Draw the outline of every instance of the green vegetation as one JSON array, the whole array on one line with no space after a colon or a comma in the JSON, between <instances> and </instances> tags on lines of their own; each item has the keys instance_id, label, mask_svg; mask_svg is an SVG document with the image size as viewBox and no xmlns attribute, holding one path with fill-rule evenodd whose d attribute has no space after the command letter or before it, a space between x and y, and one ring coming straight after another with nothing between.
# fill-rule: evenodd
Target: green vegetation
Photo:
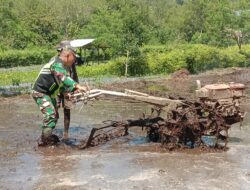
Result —
<instances>
[{"instance_id":1,"label":"green vegetation","mask_svg":"<svg viewBox=\"0 0 250 190\"><path fill-rule=\"evenodd\" d=\"M28 49L24 50L12 50L4 51L0 52L0 67L6 67L4 68L13 67L24 66L35 65L39 65L44 64L44 61L47 60L47 61L53 56L56 54L56 51L51 50L39 49L33 49L31 50Z\"/></svg>"},{"instance_id":2,"label":"green vegetation","mask_svg":"<svg viewBox=\"0 0 250 190\"><path fill-rule=\"evenodd\" d=\"M138 76L162 74L168 74L182 68L186 68L192 73L196 73L210 69L216 68L237 67L245 67L250 66L250 45L243 46L241 51L238 51L238 46L231 46L227 48L220 48L198 44L194 45L186 44L188 45L183 45L170 49L163 46L161 51L157 48L150 48L144 53L139 54L141 55L130 59L128 73L129 76ZM111 60L107 63L97 64L88 66L86 65L77 67L78 73L80 77L96 77L98 78L102 76L124 76L125 69L124 65L125 57L120 57ZM38 74L39 68L36 67L30 70L24 69L19 69L19 71L8 69L0 70L0 85L3 85L17 83L33 82Z\"/></svg>"},{"instance_id":3,"label":"green vegetation","mask_svg":"<svg viewBox=\"0 0 250 190\"><path fill-rule=\"evenodd\" d=\"M188 69L192 73L196 73L207 70L215 68L238 67L246 67L250 66L250 45L245 45L239 52L237 46L231 46L227 48L219 48L206 45L197 44L193 45L188 44L186 45L176 46L172 49L164 47L163 46L161 51L160 48L148 48L147 53L142 53L138 56L129 60L129 64L128 75L131 76L154 75L157 74L168 74L173 72L179 69L184 68ZM113 75L119 76L123 76L125 71L124 63L125 57L119 57L108 62L108 63L91 66L84 66L78 67L79 76L84 77L91 77Z\"/></svg>"},{"instance_id":4,"label":"green vegetation","mask_svg":"<svg viewBox=\"0 0 250 190\"><path fill-rule=\"evenodd\" d=\"M33 82L37 76L39 71L6 71L0 71L0 86L3 85L19 85L20 83L24 83Z\"/></svg>"},{"instance_id":5,"label":"green vegetation","mask_svg":"<svg viewBox=\"0 0 250 190\"><path fill-rule=\"evenodd\" d=\"M250 17L250 4L248 0L222 0L218 1L198 0L136 0L53 0L0 0L0 50L17 49L31 49L35 47L45 47L52 50L59 41L64 39L83 38L96 38L96 43L109 47L107 54L112 56L125 55L128 50L131 56L136 54L137 48L146 45L162 45L177 43L192 43L205 44L222 47L236 44L234 33L240 30L245 43L249 43L250 39L248 38L250 29L249 19Z\"/></svg>"},{"instance_id":6,"label":"green vegetation","mask_svg":"<svg viewBox=\"0 0 250 190\"><path fill-rule=\"evenodd\" d=\"M209 69L224 67L245 66L250 66L250 49L249 45L250 39L250 5L249 0L222 0L218 1L198 0L113 0L28 0L0 0L0 67L7 68L46 63L55 53L55 47L61 40L83 38L95 38L95 47L104 47L98 55L96 49L90 49L85 58L95 64L99 60L105 60L105 63L83 66L78 68L81 77L86 77L107 75L128 76L138 76L170 73L182 68L187 68L190 72L195 73ZM16 84L33 81L39 71L7 71L0 71L0 84Z\"/></svg>"}]
</instances>

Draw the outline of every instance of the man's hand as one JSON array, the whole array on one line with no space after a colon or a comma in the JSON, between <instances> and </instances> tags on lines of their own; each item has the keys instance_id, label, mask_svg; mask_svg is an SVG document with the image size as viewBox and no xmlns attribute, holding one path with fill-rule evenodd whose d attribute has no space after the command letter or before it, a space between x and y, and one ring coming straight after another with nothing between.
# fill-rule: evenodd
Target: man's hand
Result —
<instances>
[{"instance_id":1,"label":"man's hand","mask_svg":"<svg viewBox=\"0 0 250 190\"><path fill-rule=\"evenodd\" d=\"M71 98L71 94L67 92L63 94L65 99L70 100Z\"/></svg>"},{"instance_id":2,"label":"man's hand","mask_svg":"<svg viewBox=\"0 0 250 190\"><path fill-rule=\"evenodd\" d=\"M87 87L79 85L80 84L76 84L75 87L77 91L86 92L89 90Z\"/></svg>"}]
</instances>

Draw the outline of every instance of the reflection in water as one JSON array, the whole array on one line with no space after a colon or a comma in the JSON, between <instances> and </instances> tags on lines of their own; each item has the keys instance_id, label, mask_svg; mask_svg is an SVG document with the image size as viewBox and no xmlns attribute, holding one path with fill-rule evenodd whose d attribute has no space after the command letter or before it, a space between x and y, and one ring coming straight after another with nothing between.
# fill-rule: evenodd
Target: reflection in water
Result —
<instances>
[{"instance_id":1,"label":"reflection in water","mask_svg":"<svg viewBox=\"0 0 250 190\"><path fill-rule=\"evenodd\" d=\"M77 159L73 156L70 155L74 154L72 150L68 149L60 148L59 149L55 148L40 148L38 152L42 157L38 165L42 173L38 182L36 186L47 189L49 183L52 188L55 184L59 184L67 178L73 178L74 176L74 172L77 168Z\"/></svg>"}]
</instances>

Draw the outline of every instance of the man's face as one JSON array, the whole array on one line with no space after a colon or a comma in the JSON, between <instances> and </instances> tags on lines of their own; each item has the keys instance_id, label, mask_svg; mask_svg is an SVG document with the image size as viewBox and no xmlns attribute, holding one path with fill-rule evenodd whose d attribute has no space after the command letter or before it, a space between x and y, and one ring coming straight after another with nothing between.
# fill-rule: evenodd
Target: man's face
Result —
<instances>
[{"instance_id":1,"label":"man's face","mask_svg":"<svg viewBox=\"0 0 250 190\"><path fill-rule=\"evenodd\" d=\"M67 56L67 60L65 64L67 66L71 66L74 62L75 64L76 58L76 57L74 53L70 52Z\"/></svg>"}]
</instances>

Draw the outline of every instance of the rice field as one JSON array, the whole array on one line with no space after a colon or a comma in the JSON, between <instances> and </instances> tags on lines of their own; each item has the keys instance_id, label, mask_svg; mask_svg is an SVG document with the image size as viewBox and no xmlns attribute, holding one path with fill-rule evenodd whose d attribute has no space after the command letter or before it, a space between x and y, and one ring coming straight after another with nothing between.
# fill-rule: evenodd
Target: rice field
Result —
<instances>
[{"instance_id":1,"label":"rice field","mask_svg":"<svg viewBox=\"0 0 250 190\"><path fill-rule=\"evenodd\" d=\"M0 86L15 85L20 85L18 84L33 82L36 78L42 66L43 65L37 65L35 66L17 67L5 69L3 68L0 69Z\"/></svg>"}]
</instances>

